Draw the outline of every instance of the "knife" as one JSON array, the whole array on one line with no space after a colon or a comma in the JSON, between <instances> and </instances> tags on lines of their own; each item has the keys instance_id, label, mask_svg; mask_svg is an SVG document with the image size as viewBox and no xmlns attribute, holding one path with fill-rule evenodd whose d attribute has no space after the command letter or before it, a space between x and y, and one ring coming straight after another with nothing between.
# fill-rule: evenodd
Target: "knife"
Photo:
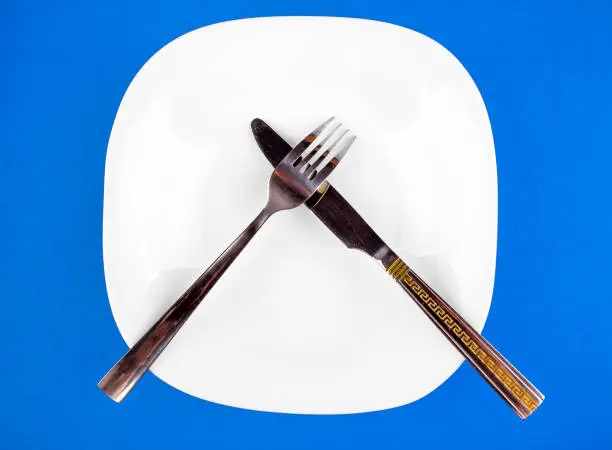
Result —
<instances>
[{"instance_id":1,"label":"knife","mask_svg":"<svg viewBox=\"0 0 612 450\"><path fill-rule=\"evenodd\" d=\"M359 249L379 261L389 274L417 304L420 308L522 420L528 417L544 401L544 396L487 341L476 331L438 294L411 268L400 259L384 242L339 192L327 180L305 204L349 249ZM272 166L276 166L292 148L268 124L257 118L252 121L251 126L256 142Z\"/></svg>"}]
</instances>

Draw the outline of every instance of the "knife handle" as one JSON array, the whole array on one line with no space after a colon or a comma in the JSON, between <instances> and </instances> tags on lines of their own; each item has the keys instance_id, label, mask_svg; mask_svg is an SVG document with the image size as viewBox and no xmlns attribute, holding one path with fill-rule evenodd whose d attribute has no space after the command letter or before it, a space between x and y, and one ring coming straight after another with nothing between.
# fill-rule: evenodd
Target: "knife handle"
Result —
<instances>
[{"instance_id":1,"label":"knife handle","mask_svg":"<svg viewBox=\"0 0 612 450\"><path fill-rule=\"evenodd\" d=\"M447 303L426 283L398 257L387 268L387 272L393 277L443 333L516 413L523 419L529 416L544 400L544 396L496 350L493 346L478 333Z\"/></svg>"}]
</instances>

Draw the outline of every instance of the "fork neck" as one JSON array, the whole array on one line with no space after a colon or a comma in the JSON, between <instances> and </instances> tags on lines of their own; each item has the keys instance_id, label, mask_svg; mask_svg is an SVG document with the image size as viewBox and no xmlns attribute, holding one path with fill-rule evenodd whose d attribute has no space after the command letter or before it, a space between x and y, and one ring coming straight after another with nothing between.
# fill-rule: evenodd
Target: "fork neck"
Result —
<instances>
[{"instance_id":1,"label":"fork neck","mask_svg":"<svg viewBox=\"0 0 612 450\"><path fill-rule=\"evenodd\" d=\"M266 205L255 218L250 224L249 228L254 228L254 231L256 231L277 211Z\"/></svg>"}]
</instances>

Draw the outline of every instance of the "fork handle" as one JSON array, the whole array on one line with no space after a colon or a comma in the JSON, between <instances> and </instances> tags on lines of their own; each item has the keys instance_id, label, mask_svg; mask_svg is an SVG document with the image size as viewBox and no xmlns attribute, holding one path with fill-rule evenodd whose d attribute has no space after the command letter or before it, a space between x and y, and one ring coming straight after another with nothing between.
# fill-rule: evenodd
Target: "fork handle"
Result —
<instances>
[{"instance_id":1,"label":"fork handle","mask_svg":"<svg viewBox=\"0 0 612 450\"><path fill-rule=\"evenodd\" d=\"M121 402L139 381L170 342L203 299L216 283L269 217L271 213L265 208L211 265L185 292L127 353L120 359L97 385L104 393L117 402Z\"/></svg>"},{"instance_id":2,"label":"fork handle","mask_svg":"<svg viewBox=\"0 0 612 450\"><path fill-rule=\"evenodd\" d=\"M529 416L544 400L544 396L519 372L486 340L476 331L446 302L398 257L387 268L388 273L394 278L443 333L516 413L523 419Z\"/></svg>"}]
</instances>

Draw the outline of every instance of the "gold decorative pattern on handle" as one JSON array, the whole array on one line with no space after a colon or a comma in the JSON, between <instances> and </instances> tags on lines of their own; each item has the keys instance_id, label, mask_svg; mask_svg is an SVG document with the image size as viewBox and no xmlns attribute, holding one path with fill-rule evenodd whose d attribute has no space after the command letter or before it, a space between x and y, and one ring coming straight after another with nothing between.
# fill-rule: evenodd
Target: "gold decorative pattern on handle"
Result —
<instances>
[{"instance_id":1,"label":"gold decorative pattern on handle","mask_svg":"<svg viewBox=\"0 0 612 450\"><path fill-rule=\"evenodd\" d=\"M403 281L416 296L444 323L448 330L454 333L472 353L484 363L494 375L501 382L532 412L538 407L538 404L530 394L523 389L507 371L504 367L501 366L482 349L459 324L456 323L452 316L443 309L409 273L409 267L398 257L386 270L394 279Z\"/></svg>"},{"instance_id":2,"label":"gold decorative pattern on handle","mask_svg":"<svg viewBox=\"0 0 612 450\"><path fill-rule=\"evenodd\" d=\"M409 267L398 257L387 269L388 273L396 280L403 277L408 271Z\"/></svg>"}]
</instances>

